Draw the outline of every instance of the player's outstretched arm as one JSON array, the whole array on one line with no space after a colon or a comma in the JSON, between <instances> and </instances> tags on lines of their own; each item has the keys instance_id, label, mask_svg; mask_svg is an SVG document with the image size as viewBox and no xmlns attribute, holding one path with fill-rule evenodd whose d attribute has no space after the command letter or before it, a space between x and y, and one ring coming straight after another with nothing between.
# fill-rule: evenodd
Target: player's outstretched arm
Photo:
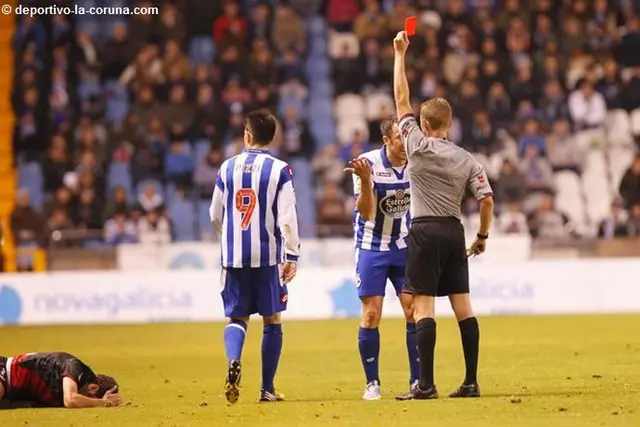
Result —
<instances>
[{"instance_id":1,"label":"player's outstretched arm","mask_svg":"<svg viewBox=\"0 0 640 427\"><path fill-rule=\"evenodd\" d=\"M211 205L209 211L210 219L215 230L219 237L222 232L223 208L223 199L224 185L222 181L220 176L220 172L218 172L216 183L212 197Z\"/></svg>"},{"instance_id":2,"label":"player's outstretched arm","mask_svg":"<svg viewBox=\"0 0 640 427\"><path fill-rule=\"evenodd\" d=\"M100 398L93 398L85 396L79 393L76 381L69 377L63 377L63 403L65 408L81 408L104 407L118 406L122 403L122 399L117 393L117 386L105 393L104 397Z\"/></svg>"},{"instance_id":3,"label":"player's outstretched arm","mask_svg":"<svg viewBox=\"0 0 640 427\"><path fill-rule=\"evenodd\" d=\"M393 45L395 53L394 66L394 75L393 80L395 104L397 117L400 120L407 115L412 114L413 112L410 101L410 95L409 86L405 70L405 55L409 44L409 40L405 31L400 31L393 40Z\"/></svg>"},{"instance_id":4,"label":"player's outstretched arm","mask_svg":"<svg viewBox=\"0 0 640 427\"><path fill-rule=\"evenodd\" d=\"M356 207L362 218L366 221L374 221L376 212L376 203L373 188L373 176L371 166L367 159L361 157L350 162L348 167L343 171L353 174L354 186L354 194L356 198Z\"/></svg>"}]
</instances>

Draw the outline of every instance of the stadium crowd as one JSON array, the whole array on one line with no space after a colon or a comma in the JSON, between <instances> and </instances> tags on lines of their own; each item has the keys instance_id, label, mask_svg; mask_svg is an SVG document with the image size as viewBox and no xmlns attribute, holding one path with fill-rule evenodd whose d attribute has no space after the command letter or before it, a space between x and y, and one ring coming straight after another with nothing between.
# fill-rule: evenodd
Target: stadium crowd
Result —
<instances>
[{"instance_id":1,"label":"stadium crowd","mask_svg":"<svg viewBox=\"0 0 640 427\"><path fill-rule=\"evenodd\" d=\"M236 1L185 0L159 3L159 15L137 15L126 21L119 17L20 17L14 43L16 63L13 103L17 119L15 139L20 186L11 228L17 245L46 245L52 231L80 230L83 243L161 242L209 239L212 233L207 211L217 170L223 159L242 151L242 118L250 110L263 107L278 112L282 129L272 152L293 164L299 194L303 235L351 235L351 178L342 172L346 161L381 144L379 121L392 113L391 92L393 53L390 41L409 15L418 14L420 24L409 51L408 69L415 106L432 95L451 99L456 117L449 139L473 152L488 171L500 207L496 233L530 233L533 237L640 236L640 157L635 157L640 143L640 9L634 1L486 0L342 0ZM467 223L477 222L477 207L471 199L463 201ZM106 5L129 3L119 0L103 0ZM136 1L136 5L151 6L152 1Z\"/></svg>"}]
</instances>

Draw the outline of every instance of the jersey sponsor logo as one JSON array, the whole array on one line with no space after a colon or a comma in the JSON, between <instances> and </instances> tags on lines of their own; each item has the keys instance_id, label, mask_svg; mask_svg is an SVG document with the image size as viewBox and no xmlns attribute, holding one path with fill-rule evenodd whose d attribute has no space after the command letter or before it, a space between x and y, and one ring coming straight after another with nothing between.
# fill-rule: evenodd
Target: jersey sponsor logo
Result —
<instances>
[{"instance_id":1,"label":"jersey sponsor logo","mask_svg":"<svg viewBox=\"0 0 640 427\"><path fill-rule=\"evenodd\" d=\"M376 175L380 177L391 177L391 173L387 172L377 172Z\"/></svg>"},{"instance_id":2,"label":"jersey sponsor logo","mask_svg":"<svg viewBox=\"0 0 640 427\"><path fill-rule=\"evenodd\" d=\"M383 214L396 219L404 217L409 209L410 201L410 193L402 189L398 189L395 193L382 198L379 203L379 207Z\"/></svg>"}]
</instances>

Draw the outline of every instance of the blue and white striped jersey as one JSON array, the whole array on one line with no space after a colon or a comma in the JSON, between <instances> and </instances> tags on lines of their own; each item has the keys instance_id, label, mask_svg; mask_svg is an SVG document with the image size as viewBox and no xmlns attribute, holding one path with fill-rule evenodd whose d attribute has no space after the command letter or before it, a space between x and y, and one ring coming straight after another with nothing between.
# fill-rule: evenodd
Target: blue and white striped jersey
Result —
<instances>
[{"instance_id":1,"label":"blue and white striped jersey","mask_svg":"<svg viewBox=\"0 0 640 427\"><path fill-rule=\"evenodd\" d=\"M285 260L295 262L299 259L300 244L292 171L288 164L272 156L265 150L249 149L223 162L218 173L210 210L210 218L221 239L222 266L226 268L254 268L278 265Z\"/></svg>"},{"instance_id":2,"label":"blue and white striped jersey","mask_svg":"<svg viewBox=\"0 0 640 427\"><path fill-rule=\"evenodd\" d=\"M376 200L376 210L375 221L365 221L361 216L356 207L353 218L356 248L365 250L384 251L403 249L407 247L406 239L410 223L410 215L409 211L410 199L409 178L405 166L401 168L394 168L387 157L384 145L382 148L365 153L360 156L368 159L371 165L373 177L373 189ZM360 178L354 174L354 196L358 197L361 187Z\"/></svg>"}]
</instances>

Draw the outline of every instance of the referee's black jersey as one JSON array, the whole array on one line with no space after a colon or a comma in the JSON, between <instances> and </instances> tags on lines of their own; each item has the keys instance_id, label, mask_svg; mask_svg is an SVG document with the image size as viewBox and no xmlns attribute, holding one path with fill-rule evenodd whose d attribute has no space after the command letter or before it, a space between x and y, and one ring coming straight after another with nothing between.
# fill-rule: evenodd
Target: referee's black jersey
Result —
<instances>
[{"instance_id":1,"label":"referee's black jersey","mask_svg":"<svg viewBox=\"0 0 640 427\"><path fill-rule=\"evenodd\" d=\"M461 214L461 204L466 188L470 189L474 196L479 200L492 195L492 190L484 168L480 165L470 153L449 141L437 138L427 138L421 130L415 117L410 114L403 116L399 123L399 127L408 158L408 167L412 197L410 208L412 219L423 217L454 217L460 220Z\"/></svg>"}]
</instances>

